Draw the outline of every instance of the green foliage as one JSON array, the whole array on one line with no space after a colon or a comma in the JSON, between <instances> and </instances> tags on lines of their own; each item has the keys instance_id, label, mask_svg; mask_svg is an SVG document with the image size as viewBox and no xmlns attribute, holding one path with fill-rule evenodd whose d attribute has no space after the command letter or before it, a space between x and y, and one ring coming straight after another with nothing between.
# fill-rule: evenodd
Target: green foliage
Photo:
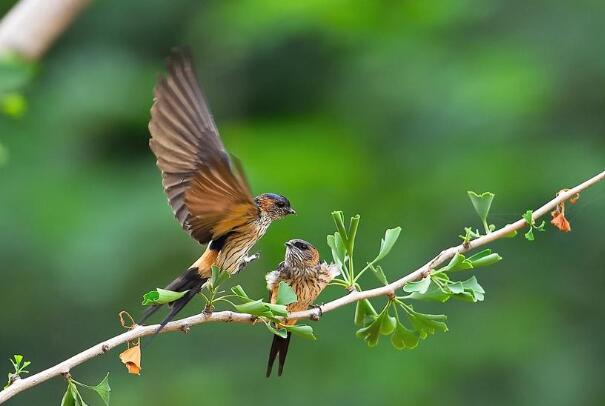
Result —
<instances>
[{"instance_id":1,"label":"green foliage","mask_svg":"<svg viewBox=\"0 0 605 406\"><path fill-rule=\"evenodd\" d=\"M403 289L410 294L402 298L406 299L423 300L445 302L451 298L472 302L483 301L485 292L478 283L475 276L463 281L453 281L444 273L437 273L423 279L419 282L411 282L405 285Z\"/></svg>"},{"instance_id":2,"label":"green foliage","mask_svg":"<svg viewBox=\"0 0 605 406\"><path fill-rule=\"evenodd\" d=\"M490 226L488 226L487 219L491 206L495 194L489 192L485 192L481 194L478 194L472 191L468 191L467 193L470 199L475 210L480 218L487 234L495 229Z\"/></svg>"},{"instance_id":3,"label":"green foliage","mask_svg":"<svg viewBox=\"0 0 605 406\"><path fill-rule=\"evenodd\" d=\"M185 295L189 291L177 292L159 288L151 291L144 294L143 297L142 305L161 305L173 302L179 299Z\"/></svg>"},{"instance_id":4,"label":"green foliage","mask_svg":"<svg viewBox=\"0 0 605 406\"><path fill-rule=\"evenodd\" d=\"M259 317L270 332L285 338L288 331L306 338L315 339L312 327L307 325L300 324L295 326L282 324L280 318L288 316L287 305L296 301L297 299L296 295L292 288L285 282L281 281L279 285L275 304L268 303L260 299L256 300L251 299L240 285L235 286L231 290L234 296L244 303L238 304L232 304L238 312L249 314Z\"/></svg>"},{"instance_id":5,"label":"green foliage","mask_svg":"<svg viewBox=\"0 0 605 406\"><path fill-rule=\"evenodd\" d=\"M355 288L358 280L367 270L371 270L381 283L388 284L382 268L376 265L376 264L387 256L395 244L401 232L401 227L386 230L384 238L381 241L379 251L376 257L371 261L358 273L355 271L353 258L354 254L355 240L361 216L357 215L350 218L348 229L345 225L343 211L336 211L331 213L337 230L333 235L328 235L327 240L328 245L331 249L334 262L341 267L342 279L337 279L333 283L341 285L349 289Z\"/></svg>"},{"instance_id":6,"label":"green foliage","mask_svg":"<svg viewBox=\"0 0 605 406\"><path fill-rule=\"evenodd\" d=\"M372 321L377 315L377 313L371 303L368 299L363 299L356 302L356 307L354 321L355 325L360 326L366 325Z\"/></svg>"},{"instance_id":7,"label":"green foliage","mask_svg":"<svg viewBox=\"0 0 605 406\"><path fill-rule=\"evenodd\" d=\"M385 237L381 241L379 253L377 257L371 262L374 264L386 257L396 242L398 238L401 231L401 227L397 227L393 229L387 229L385 233Z\"/></svg>"},{"instance_id":8,"label":"green foliage","mask_svg":"<svg viewBox=\"0 0 605 406\"><path fill-rule=\"evenodd\" d=\"M279 284L277 293L276 298L276 303L282 305L288 305L297 301L297 296L293 289L284 281L280 281Z\"/></svg>"},{"instance_id":9,"label":"green foliage","mask_svg":"<svg viewBox=\"0 0 605 406\"><path fill-rule=\"evenodd\" d=\"M366 342L369 347L374 347L378 345L380 336L391 336L390 340L393 347L399 350L404 349L411 349L415 348L420 340L423 340L437 332L447 332L448 330L445 321L448 318L444 315L435 315L416 312L411 305L404 303L400 297L389 301L378 315L371 317L371 321L367 323L361 328L357 330L356 336ZM410 327L403 324L400 319L398 308L403 310Z\"/></svg>"},{"instance_id":10,"label":"green foliage","mask_svg":"<svg viewBox=\"0 0 605 406\"><path fill-rule=\"evenodd\" d=\"M307 325L285 325L284 328L288 331L305 338L315 340L316 338L314 334L313 329L311 326Z\"/></svg>"},{"instance_id":11,"label":"green foliage","mask_svg":"<svg viewBox=\"0 0 605 406\"><path fill-rule=\"evenodd\" d=\"M231 275L227 272L222 270L215 266L211 266L211 275L210 282L208 288L212 291L217 291L220 285L224 282L229 279Z\"/></svg>"},{"instance_id":12,"label":"green foliage","mask_svg":"<svg viewBox=\"0 0 605 406\"><path fill-rule=\"evenodd\" d=\"M85 406L87 405L78 389L78 386L94 391L103 401L106 406L109 406L110 402L110 395L111 389L109 385L109 374L108 372L101 382L93 386L81 383L75 380L69 375L67 378L67 386L66 391L62 399L61 406Z\"/></svg>"},{"instance_id":13,"label":"green foliage","mask_svg":"<svg viewBox=\"0 0 605 406\"><path fill-rule=\"evenodd\" d=\"M529 226L528 231L524 234L525 238L529 241L534 241L535 237L533 231L536 230L541 232L545 232L544 226L545 228L545 221L543 221L537 226L533 216L533 210L527 210L522 216L523 218Z\"/></svg>"},{"instance_id":14,"label":"green foliage","mask_svg":"<svg viewBox=\"0 0 605 406\"><path fill-rule=\"evenodd\" d=\"M354 324L359 327L356 332L356 336L366 342L369 347L377 346L381 336L390 336L391 344L397 349L414 349L419 342L438 332L447 332L446 315L425 314L418 312L407 302L412 300L445 302L452 298L467 302L480 302L484 300L485 292L474 275L465 280L451 280L448 274L492 265L500 261L502 257L490 249L485 249L467 257L460 253L456 254L447 265L435 270L420 280L408 282L403 288L407 295L391 297L379 313L375 310L370 300L364 299L357 302L355 307ZM335 262L347 268L343 279L334 282L348 289L362 290L358 280L363 273L370 269L381 285L388 285L388 280L383 268L375 264L389 254L398 238L401 231L400 227L386 230L385 236L381 241L379 252L375 259L370 262L357 274L354 269L353 252L355 234L360 222L360 216L352 217L347 231L342 212L333 212L332 216L338 230L327 238ZM487 217L494 195L490 193L477 194L469 191L469 197L486 228L486 232L493 232L494 226L487 226ZM467 227L467 236L469 240L481 235ZM407 326L399 319L399 310L403 310L407 322Z\"/></svg>"},{"instance_id":15,"label":"green foliage","mask_svg":"<svg viewBox=\"0 0 605 406\"><path fill-rule=\"evenodd\" d=\"M27 374L30 372L26 368L32 363L24 359L23 355L15 354L12 359L9 358L14 370L13 372L8 373L8 379L7 384L3 387L6 388L10 386L15 379L21 378L21 374Z\"/></svg>"}]
</instances>

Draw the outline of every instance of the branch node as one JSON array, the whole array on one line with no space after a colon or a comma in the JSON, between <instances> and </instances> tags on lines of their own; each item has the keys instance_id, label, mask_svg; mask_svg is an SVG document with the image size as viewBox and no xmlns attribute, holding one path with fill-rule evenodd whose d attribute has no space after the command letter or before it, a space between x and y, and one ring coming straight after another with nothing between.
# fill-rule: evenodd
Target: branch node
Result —
<instances>
[{"instance_id":1,"label":"branch node","mask_svg":"<svg viewBox=\"0 0 605 406\"><path fill-rule=\"evenodd\" d=\"M394 291L390 291L385 294L391 301L395 299L396 297L395 293Z\"/></svg>"},{"instance_id":2,"label":"branch node","mask_svg":"<svg viewBox=\"0 0 605 406\"><path fill-rule=\"evenodd\" d=\"M108 345L107 344L103 344L101 348L103 353L105 353L109 351L110 349Z\"/></svg>"},{"instance_id":3,"label":"branch node","mask_svg":"<svg viewBox=\"0 0 605 406\"><path fill-rule=\"evenodd\" d=\"M212 314L214 310L214 306L213 306L210 304L206 304L206 305L203 310L204 315L208 316L208 315Z\"/></svg>"},{"instance_id":4,"label":"branch node","mask_svg":"<svg viewBox=\"0 0 605 406\"><path fill-rule=\"evenodd\" d=\"M312 308L317 310L317 313L312 313L309 318L313 321L319 321L320 319L323 315L323 308L322 310L323 303L320 305L311 305Z\"/></svg>"},{"instance_id":5,"label":"branch node","mask_svg":"<svg viewBox=\"0 0 605 406\"><path fill-rule=\"evenodd\" d=\"M7 387L12 385L13 384L17 381L21 379L21 378L19 375L10 373Z\"/></svg>"},{"instance_id":6,"label":"branch node","mask_svg":"<svg viewBox=\"0 0 605 406\"><path fill-rule=\"evenodd\" d=\"M188 334L190 332L190 328L189 324L184 324L180 329L186 334Z\"/></svg>"}]
</instances>

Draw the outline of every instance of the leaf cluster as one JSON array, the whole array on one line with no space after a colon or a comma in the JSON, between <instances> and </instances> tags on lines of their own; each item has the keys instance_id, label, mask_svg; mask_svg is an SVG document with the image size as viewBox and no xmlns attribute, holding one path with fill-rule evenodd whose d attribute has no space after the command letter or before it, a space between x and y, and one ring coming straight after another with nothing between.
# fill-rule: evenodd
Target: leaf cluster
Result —
<instances>
[{"instance_id":1,"label":"leaf cluster","mask_svg":"<svg viewBox=\"0 0 605 406\"><path fill-rule=\"evenodd\" d=\"M67 388L61 402L61 406L87 406L78 388L81 387L95 392L103 401L106 406L109 406L110 402L110 394L111 390L108 379L110 374L108 372L101 382L96 385L92 386L81 383L75 380L69 375L67 377Z\"/></svg>"},{"instance_id":2,"label":"leaf cluster","mask_svg":"<svg viewBox=\"0 0 605 406\"><path fill-rule=\"evenodd\" d=\"M286 339L288 332L290 332L311 339L316 339L311 326L307 325L292 325L283 323L281 318L288 316L287 305L297 301L297 296L293 289L284 281L280 281L276 297L276 303L269 303L259 299L255 300L249 297L240 285L235 286L231 290L236 297L240 299L243 303L234 305L235 309L239 312L258 316L270 332Z\"/></svg>"},{"instance_id":3,"label":"leaf cluster","mask_svg":"<svg viewBox=\"0 0 605 406\"><path fill-rule=\"evenodd\" d=\"M15 354L12 359L10 357L9 360L13 367L14 371L8 373L8 379L7 384L3 387L6 388L9 386L17 379L21 378L21 374L27 374L30 372L26 368L32 363L24 359L23 355Z\"/></svg>"}]
</instances>

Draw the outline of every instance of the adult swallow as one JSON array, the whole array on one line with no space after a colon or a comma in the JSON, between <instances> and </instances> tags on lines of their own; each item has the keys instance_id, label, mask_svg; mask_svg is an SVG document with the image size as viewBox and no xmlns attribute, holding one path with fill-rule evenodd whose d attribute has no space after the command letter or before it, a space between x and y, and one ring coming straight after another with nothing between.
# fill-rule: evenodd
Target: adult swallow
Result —
<instances>
[{"instance_id":1,"label":"adult swallow","mask_svg":"<svg viewBox=\"0 0 605 406\"><path fill-rule=\"evenodd\" d=\"M258 256L248 257L249 251L264 234L273 221L295 213L288 199L278 194L268 193L253 197L240 163L226 151L197 80L192 58L187 50L174 50L168 59L166 76L160 77L155 88L149 128L151 134L150 147L157 159L157 165L161 172L163 187L175 217L184 229L201 244L208 244L202 255L181 275L167 285L166 289L179 292L188 291L183 297L170 304L170 312L161 323L158 332L198 293L209 278L213 266L233 274L239 271L251 260ZM158 309L157 305L146 310L141 323Z\"/></svg>"}]
</instances>

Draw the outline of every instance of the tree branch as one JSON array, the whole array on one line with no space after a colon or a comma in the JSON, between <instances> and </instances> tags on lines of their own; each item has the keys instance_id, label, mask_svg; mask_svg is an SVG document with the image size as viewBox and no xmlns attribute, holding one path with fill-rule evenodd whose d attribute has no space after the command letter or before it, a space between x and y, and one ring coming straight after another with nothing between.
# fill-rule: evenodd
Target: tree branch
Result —
<instances>
[{"instance_id":1,"label":"tree branch","mask_svg":"<svg viewBox=\"0 0 605 406\"><path fill-rule=\"evenodd\" d=\"M424 265L411 273L385 286L364 291L355 291L345 296L325 304L318 308L289 314L288 319L316 318L323 314L360 300L387 295L392 295L394 291L403 287L406 283L420 279L429 274L432 270L457 254L466 252L485 245L501 238L510 233L522 229L528 225L523 218L515 222L479 238L470 241L467 245L463 244L444 250ZM118 346L145 336L154 334L159 326L154 324L149 326L136 326L126 332L102 342L50 368L24 379L19 379L6 389L0 392L0 404L19 393L52 378L66 374L73 368ZM203 313L168 323L161 333L177 331L188 331L190 326L211 322L230 322L254 324L257 320L256 316L228 311L221 311L212 313ZM533 212L534 221L551 211L559 204L566 201L580 192L605 179L605 170L566 192L561 193L555 198Z\"/></svg>"},{"instance_id":2,"label":"tree branch","mask_svg":"<svg viewBox=\"0 0 605 406\"><path fill-rule=\"evenodd\" d=\"M91 0L21 0L12 8L0 22L0 55L12 52L31 60L38 60L60 34L64 31L83 8L89 4Z\"/></svg>"}]
</instances>

